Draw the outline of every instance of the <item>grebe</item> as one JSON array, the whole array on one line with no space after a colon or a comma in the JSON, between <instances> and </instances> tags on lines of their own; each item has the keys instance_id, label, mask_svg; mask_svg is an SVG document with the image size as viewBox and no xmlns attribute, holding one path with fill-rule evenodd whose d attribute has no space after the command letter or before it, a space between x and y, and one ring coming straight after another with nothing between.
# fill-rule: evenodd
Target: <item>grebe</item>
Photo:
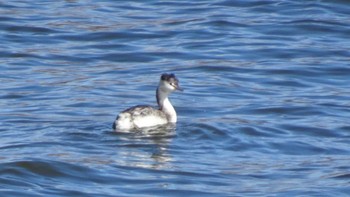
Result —
<instances>
[{"instance_id":1,"label":"grebe","mask_svg":"<svg viewBox=\"0 0 350 197\"><path fill-rule=\"evenodd\" d=\"M156 97L159 109L156 109L150 106L142 105L135 106L127 109L121 112L117 117L113 125L113 129L120 131L128 131L142 128L149 127L171 123L177 123L177 115L175 110L168 98L169 94L176 90L182 91L179 85L179 81L174 74L168 74L166 73L161 75L160 80L158 87L156 91Z\"/></svg>"}]
</instances>

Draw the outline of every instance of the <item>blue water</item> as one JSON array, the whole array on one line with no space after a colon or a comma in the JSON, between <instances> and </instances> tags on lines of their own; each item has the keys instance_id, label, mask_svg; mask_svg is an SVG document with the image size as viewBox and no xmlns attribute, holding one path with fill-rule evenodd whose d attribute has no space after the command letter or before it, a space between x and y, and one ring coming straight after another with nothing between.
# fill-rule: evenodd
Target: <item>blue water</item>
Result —
<instances>
[{"instance_id":1,"label":"blue water","mask_svg":"<svg viewBox=\"0 0 350 197\"><path fill-rule=\"evenodd\" d=\"M226 0L202 1L71 1L1 1L0 6L0 152L0 196L231 196L345 196L350 194L350 4L346 1L273 1L247 0L231 1ZM171 99L179 115L176 129L165 129L151 133L122 134L114 132L111 127L117 114L128 107L139 104L156 104L154 96L160 73L174 72L185 91L172 94Z\"/></svg>"}]
</instances>

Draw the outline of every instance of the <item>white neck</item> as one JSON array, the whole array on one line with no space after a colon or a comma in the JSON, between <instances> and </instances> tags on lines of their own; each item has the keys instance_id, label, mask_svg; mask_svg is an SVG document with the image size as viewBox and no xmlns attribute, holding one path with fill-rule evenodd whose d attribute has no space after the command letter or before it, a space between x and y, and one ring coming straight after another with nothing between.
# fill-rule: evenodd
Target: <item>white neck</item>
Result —
<instances>
[{"instance_id":1,"label":"white neck","mask_svg":"<svg viewBox=\"0 0 350 197\"><path fill-rule=\"evenodd\" d=\"M161 90L163 89L158 88L157 91L157 100L159 108L162 111L167 115L168 119L169 122L173 122L173 123L177 122L177 115L175 110L168 98L168 95L171 93L169 92Z\"/></svg>"}]
</instances>

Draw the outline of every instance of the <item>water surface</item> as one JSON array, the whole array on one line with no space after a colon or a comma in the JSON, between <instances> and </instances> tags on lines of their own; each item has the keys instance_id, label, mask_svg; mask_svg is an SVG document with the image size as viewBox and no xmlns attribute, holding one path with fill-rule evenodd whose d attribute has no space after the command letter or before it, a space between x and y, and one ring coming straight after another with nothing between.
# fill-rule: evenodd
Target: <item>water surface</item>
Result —
<instances>
[{"instance_id":1,"label":"water surface","mask_svg":"<svg viewBox=\"0 0 350 197\"><path fill-rule=\"evenodd\" d=\"M227 1L223 0L190 2L186 1L104 1L40 1L36 2L12 1L0 3L0 90L0 136L2 140L0 144L0 191L5 196L210 196L344 196L349 194L350 168L350 124L350 57L350 9L348 1ZM137 104L156 104L154 96L160 73L175 72L185 92L172 94L171 99L178 113L178 122L175 129L162 129L155 133L120 134L113 131L111 127L116 115L124 109Z\"/></svg>"}]
</instances>

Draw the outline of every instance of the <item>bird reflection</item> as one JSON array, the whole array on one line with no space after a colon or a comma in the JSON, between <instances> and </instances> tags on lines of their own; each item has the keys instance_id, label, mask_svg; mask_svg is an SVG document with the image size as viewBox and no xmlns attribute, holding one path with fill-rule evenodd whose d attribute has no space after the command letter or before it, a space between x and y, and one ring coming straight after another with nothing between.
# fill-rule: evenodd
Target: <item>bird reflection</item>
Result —
<instances>
[{"instance_id":1,"label":"bird reflection","mask_svg":"<svg viewBox=\"0 0 350 197\"><path fill-rule=\"evenodd\" d=\"M164 126L145 129L139 131L134 133L121 133L120 137L122 141L127 142L122 147L128 147L128 149L123 149L123 156L122 160L119 160L118 163L122 163L131 167L138 167L154 169L163 169L168 167L172 160L172 158L169 152L169 145L176 134L176 129L174 124L169 124Z\"/></svg>"}]
</instances>

